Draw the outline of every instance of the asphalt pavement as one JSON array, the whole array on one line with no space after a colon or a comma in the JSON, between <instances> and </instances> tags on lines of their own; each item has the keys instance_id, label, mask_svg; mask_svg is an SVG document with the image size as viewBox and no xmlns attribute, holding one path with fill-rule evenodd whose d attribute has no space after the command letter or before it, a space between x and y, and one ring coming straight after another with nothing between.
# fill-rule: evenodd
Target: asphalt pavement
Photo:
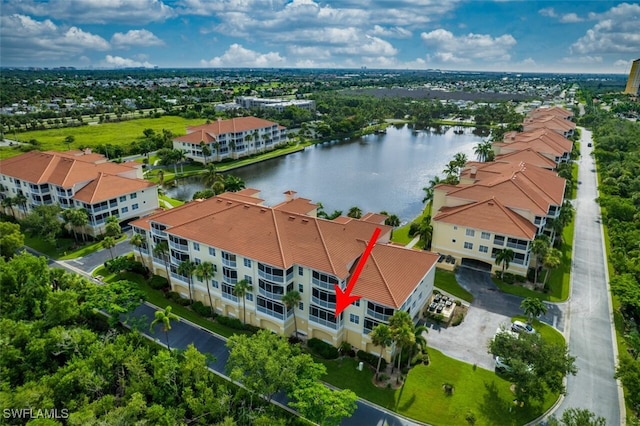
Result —
<instances>
[{"instance_id":1,"label":"asphalt pavement","mask_svg":"<svg viewBox=\"0 0 640 426\"><path fill-rule=\"evenodd\" d=\"M578 162L579 168L578 180L580 181L575 205L576 210L573 255L571 294L568 311L570 322L569 345L570 353L576 357L577 375L567 377L567 394L557 411L558 416L568 408L585 408L606 419L607 425L615 425L624 424L624 408L621 389L618 382L614 379L615 363L617 356L610 293L608 286L607 264L599 206L595 201L598 196L596 166L594 160L591 156L592 148L587 145L592 142L591 131L581 128L581 157Z\"/></svg>"}]
</instances>

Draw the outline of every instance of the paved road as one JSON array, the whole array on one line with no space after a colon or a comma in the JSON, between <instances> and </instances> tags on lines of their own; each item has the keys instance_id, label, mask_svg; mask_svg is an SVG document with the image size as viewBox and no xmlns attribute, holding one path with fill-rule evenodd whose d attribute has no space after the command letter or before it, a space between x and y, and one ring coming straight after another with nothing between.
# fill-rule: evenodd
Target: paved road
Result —
<instances>
[{"instance_id":1,"label":"paved road","mask_svg":"<svg viewBox=\"0 0 640 426\"><path fill-rule=\"evenodd\" d=\"M579 189L575 205L576 209L575 234L572 271L572 289L569 305L570 331L569 346L571 354L577 357L576 364L579 371L576 376L569 376L567 380L567 395L557 411L558 416L568 408L574 407L585 408L606 419L608 425L622 424L624 418L621 394L617 382L613 379L617 354L612 329L613 323L602 231L600 220L600 210L595 200L598 195L595 164L590 155L592 150L587 145L591 140L591 132L581 128L581 157L579 161Z\"/></svg>"},{"instance_id":2,"label":"paved road","mask_svg":"<svg viewBox=\"0 0 640 426\"><path fill-rule=\"evenodd\" d=\"M459 326L443 328L432 325L426 337L429 345L454 358L491 370L496 366L491 354L487 352L488 343L500 326L510 324L510 317L523 314L520 305L522 298L514 295L501 293L487 272L461 267L456 274L456 279L460 285L473 294L474 300L468 311L464 321ZM551 304L547 303L548 311L540 320L556 327L562 332L565 324L563 311L564 305Z\"/></svg>"}]
</instances>

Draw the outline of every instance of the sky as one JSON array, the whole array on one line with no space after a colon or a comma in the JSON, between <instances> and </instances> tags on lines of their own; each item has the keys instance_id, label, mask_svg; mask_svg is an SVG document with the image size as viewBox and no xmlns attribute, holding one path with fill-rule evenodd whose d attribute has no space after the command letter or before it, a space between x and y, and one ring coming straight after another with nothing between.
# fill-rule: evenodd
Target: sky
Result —
<instances>
[{"instance_id":1,"label":"sky","mask_svg":"<svg viewBox=\"0 0 640 426\"><path fill-rule=\"evenodd\" d=\"M614 1L348 0L0 0L0 65L4 67L44 67L73 66L79 68L155 67L166 68L322 68L425 69L535 72L628 73L631 61L640 58L640 3Z\"/></svg>"}]
</instances>

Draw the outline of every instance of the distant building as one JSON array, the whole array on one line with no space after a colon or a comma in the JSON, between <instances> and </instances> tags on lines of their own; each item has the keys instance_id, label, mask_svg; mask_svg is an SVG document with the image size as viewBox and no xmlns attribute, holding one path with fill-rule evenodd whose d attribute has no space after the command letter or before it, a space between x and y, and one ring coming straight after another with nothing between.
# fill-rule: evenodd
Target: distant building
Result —
<instances>
[{"instance_id":1,"label":"distant building","mask_svg":"<svg viewBox=\"0 0 640 426\"><path fill-rule=\"evenodd\" d=\"M33 151L0 161L0 199L11 198L15 199L15 207L4 207L5 214L15 213L16 217L26 215L39 205L60 205L62 209L75 208L83 208L88 212L89 222L86 227L89 234L96 236L103 232L107 216L117 216L121 221L140 217L150 214L159 208L156 184L143 179L141 164L132 162L120 164L109 162L104 156L86 151L56 152L52 151L42 152Z\"/></svg>"},{"instance_id":2,"label":"distant building","mask_svg":"<svg viewBox=\"0 0 640 426\"><path fill-rule=\"evenodd\" d=\"M286 128L274 122L255 117L239 117L225 120L220 119L212 123L187 128L187 134L174 139L173 144L174 149L185 151L186 157L198 162L219 161L228 158L236 159L257 153L269 151L288 142ZM207 145L211 151L211 157L205 158L202 151L201 143Z\"/></svg>"},{"instance_id":3,"label":"distant building","mask_svg":"<svg viewBox=\"0 0 640 426\"><path fill-rule=\"evenodd\" d=\"M633 60L632 64L627 83L624 93L633 95L637 95L639 93L640 83L640 59L638 59L634 61Z\"/></svg>"},{"instance_id":4,"label":"distant building","mask_svg":"<svg viewBox=\"0 0 640 426\"><path fill-rule=\"evenodd\" d=\"M315 110L315 101L311 100L296 100L270 99L245 96L241 96L236 98L235 102L243 108L248 109L252 108L271 109L281 112L286 108L290 106L293 106L311 111Z\"/></svg>"}]
</instances>

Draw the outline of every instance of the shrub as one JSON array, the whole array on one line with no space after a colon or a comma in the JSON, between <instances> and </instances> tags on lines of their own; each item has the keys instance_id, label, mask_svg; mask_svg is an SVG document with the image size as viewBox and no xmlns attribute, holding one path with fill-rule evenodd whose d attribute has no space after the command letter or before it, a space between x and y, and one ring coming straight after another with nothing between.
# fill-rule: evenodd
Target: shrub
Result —
<instances>
[{"instance_id":1,"label":"shrub","mask_svg":"<svg viewBox=\"0 0 640 426\"><path fill-rule=\"evenodd\" d=\"M507 272L503 273L505 274L502 274L502 279L505 283L510 284L514 284L516 280L515 275Z\"/></svg>"},{"instance_id":2,"label":"shrub","mask_svg":"<svg viewBox=\"0 0 640 426\"><path fill-rule=\"evenodd\" d=\"M520 275L515 275L515 278L516 282L523 283L527 281L527 277Z\"/></svg>"},{"instance_id":3,"label":"shrub","mask_svg":"<svg viewBox=\"0 0 640 426\"><path fill-rule=\"evenodd\" d=\"M190 300L182 297L180 294L174 291L170 291L165 294L166 298L175 302L182 306L186 306L190 304Z\"/></svg>"},{"instance_id":4,"label":"shrub","mask_svg":"<svg viewBox=\"0 0 640 426\"><path fill-rule=\"evenodd\" d=\"M339 348L339 352L343 354L343 355L347 355L352 349L351 344L346 341L342 341Z\"/></svg>"},{"instance_id":5,"label":"shrub","mask_svg":"<svg viewBox=\"0 0 640 426\"><path fill-rule=\"evenodd\" d=\"M365 362L376 369L379 357L375 355L369 353L362 350L358 350L356 355L359 360ZM386 368L387 364L386 360L382 357L380 370L384 370Z\"/></svg>"},{"instance_id":6,"label":"shrub","mask_svg":"<svg viewBox=\"0 0 640 426\"><path fill-rule=\"evenodd\" d=\"M438 324L439 324L443 323L445 318L442 314L435 313L427 311L426 313L425 311L425 318L429 319L434 322Z\"/></svg>"},{"instance_id":7,"label":"shrub","mask_svg":"<svg viewBox=\"0 0 640 426\"><path fill-rule=\"evenodd\" d=\"M454 315L451 325L455 327L456 326L460 325L464 318L464 313L460 312L459 312L455 314Z\"/></svg>"},{"instance_id":8,"label":"shrub","mask_svg":"<svg viewBox=\"0 0 640 426\"><path fill-rule=\"evenodd\" d=\"M338 358L339 354L337 349L331 345L319 339L315 338L312 338L307 341L308 348L312 350L315 354L325 359L334 359Z\"/></svg>"},{"instance_id":9,"label":"shrub","mask_svg":"<svg viewBox=\"0 0 640 426\"><path fill-rule=\"evenodd\" d=\"M244 324L238 319L237 318L233 318L220 315L220 316L217 317L217 321L222 325L230 328L240 330L244 330L245 328Z\"/></svg>"},{"instance_id":10,"label":"shrub","mask_svg":"<svg viewBox=\"0 0 640 426\"><path fill-rule=\"evenodd\" d=\"M452 396L454 392L454 388L453 384L449 383L443 383L443 389L446 395L448 396Z\"/></svg>"},{"instance_id":11,"label":"shrub","mask_svg":"<svg viewBox=\"0 0 640 426\"><path fill-rule=\"evenodd\" d=\"M412 237L416 235L416 234L419 230L420 226L420 224L415 222L412 222L410 225L409 232L408 230L408 235Z\"/></svg>"},{"instance_id":12,"label":"shrub","mask_svg":"<svg viewBox=\"0 0 640 426\"><path fill-rule=\"evenodd\" d=\"M390 378L389 376L383 373L381 373L378 378L378 381L383 382L389 380Z\"/></svg>"},{"instance_id":13,"label":"shrub","mask_svg":"<svg viewBox=\"0 0 640 426\"><path fill-rule=\"evenodd\" d=\"M197 313L197 314L206 318L211 317L211 311L210 307L205 305L201 302L200 301L196 301L191 306L193 311Z\"/></svg>"},{"instance_id":14,"label":"shrub","mask_svg":"<svg viewBox=\"0 0 640 426\"><path fill-rule=\"evenodd\" d=\"M468 411L465 417L465 421L466 420L468 424L473 425L475 424L477 420L475 415L472 411Z\"/></svg>"},{"instance_id":15,"label":"shrub","mask_svg":"<svg viewBox=\"0 0 640 426\"><path fill-rule=\"evenodd\" d=\"M462 305L462 301L458 299L456 299L454 303L457 305L455 306L459 306L458 307Z\"/></svg>"},{"instance_id":16,"label":"shrub","mask_svg":"<svg viewBox=\"0 0 640 426\"><path fill-rule=\"evenodd\" d=\"M169 287L168 280L161 276L155 275L150 278L148 282L148 283L150 287L157 290L161 290L165 288Z\"/></svg>"}]
</instances>

